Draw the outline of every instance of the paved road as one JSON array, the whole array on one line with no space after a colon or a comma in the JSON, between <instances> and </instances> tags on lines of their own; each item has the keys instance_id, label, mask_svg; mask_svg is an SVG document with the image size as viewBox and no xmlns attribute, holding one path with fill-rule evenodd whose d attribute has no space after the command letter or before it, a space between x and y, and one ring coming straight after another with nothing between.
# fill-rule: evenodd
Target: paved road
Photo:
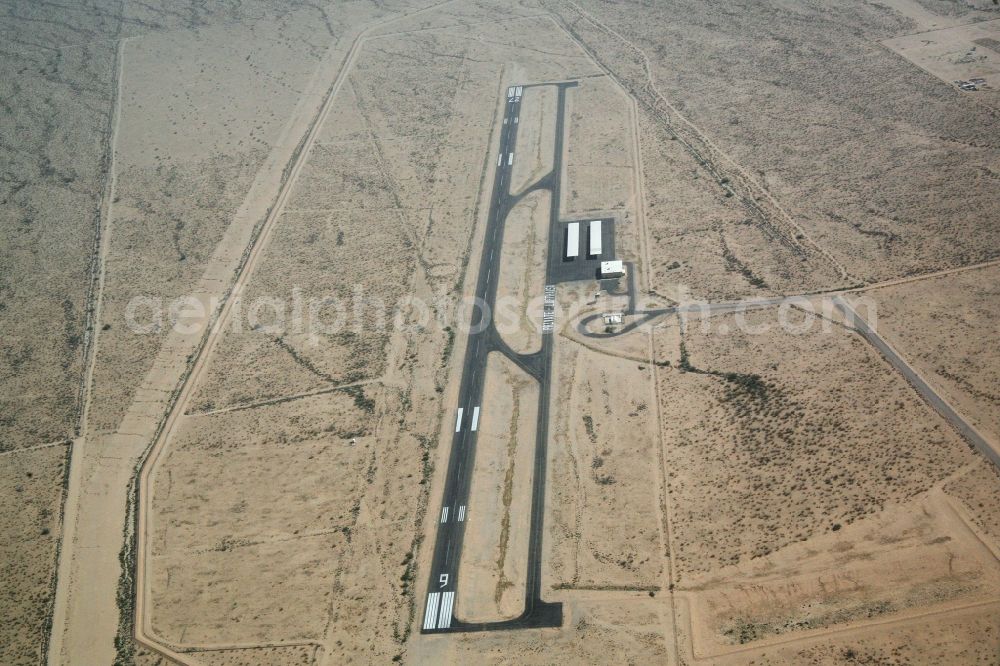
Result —
<instances>
[{"instance_id":1,"label":"paved road","mask_svg":"<svg viewBox=\"0 0 1000 666\"><path fill-rule=\"evenodd\" d=\"M833 301L847 318L849 323L874 347L878 350L894 368L904 376L907 380L936 411L952 425L967 442L997 467L1000 467L1000 454L979 433L974 427L959 414L880 336L869 326L866 320L859 316L853 308L841 296L835 296Z\"/></svg>"},{"instance_id":2,"label":"paved road","mask_svg":"<svg viewBox=\"0 0 1000 666\"><path fill-rule=\"evenodd\" d=\"M541 563L547 452L549 385L552 345L551 327L544 327L540 352L525 355L514 353L500 338L489 315L495 305L505 219L522 194L514 198L510 192L510 176L515 156L522 87L508 89L499 149L495 161L496 173L475 295L487 304L489 313L477 308L473 313L460 386L458 403L453 414L454 433L442 505L436 513L438 526L429 580L422 615L422 633L501 630L535 627L559 627L562 622L562 605L541 600ZM480 419L489 406L481 403L488 354L492 351L503 353L539 382L540 388L533 477L525 602L522 615L512 620L483 623L465 623L455 617L462 600L456 596L466 521L475 517L476 507L468 505ZM550 228L550 247L559 252L560 241L557 228L566 89L576 83L556 84L559 92L553 170L524 190L548 189L551 193ZM547 269L547 284L551 275Z\"/></svg>"},{"instance_id":3,"label":"paved road","mask_svg":"<svg viewBox=\"0 0 1000 666\"><path fill-rule=\"evenodd\" d=\"M627 316L636 316L636 318L610 332L590 330L590 324L602 317L602 313L591 314L579 320L576 325L577 330L582 336L590 338L613 338L630 332L658 318L678 313L699 316L704 316L734 312L743 312L781 304L790 298L786 297L776 297L714 303L704 302L697 302L657 309L643 310L636 310L637 294L634 279L634 271L631 264L627 264L629 277L629 285L628 289L629 305L622 313ZM615 295L624 295L623 293L609 292Z\"/></svg>"}]
</instances>

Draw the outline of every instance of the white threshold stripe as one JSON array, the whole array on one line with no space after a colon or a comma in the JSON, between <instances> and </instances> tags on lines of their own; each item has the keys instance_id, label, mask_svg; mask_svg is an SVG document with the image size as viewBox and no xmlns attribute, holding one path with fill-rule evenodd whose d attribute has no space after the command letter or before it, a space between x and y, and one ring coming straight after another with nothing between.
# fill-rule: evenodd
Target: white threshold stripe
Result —
<instances>
[{"instance_id":1,"label":"white threshold stripe","mask_svg":"<svg viewBox=\"0 0 1000 666\"><path fill-rule=\"evenodd\" d=\"M472 420L472 424L471 429L473 432L477 430L479 417L480 407L476 406L474 409Z\"/></svg>"},{"instance_id":2,"label":"white threshold stripe","mask_svg":"<svg viewBox=\"0 0 1000 666\"><path fill-rule=\"evenodd\" d=\"M448 518L449 507L448 506L444 506L442 510L442 513L440 522L442 523L446 523Z\"/></svg>"},{"instance_id":3,"label":"white threshold stripe","mask_svg":"<svg viewBox=\"0 0 1000 666\"><path fill-rule=\"evenodd\" d=\"M454 592L444 592L438 624L438 628L449 628L451 620L454 595Z\"/></svg>"},{"instance_id":4,"label":"white threshold stripe","mask_svg":"<svg viewBox=\"0 0 1000 666\"><path fill-rule=\"evenodd\" d=\"M437 614L439 597L439 592L433 592L428 595L427 605L425 613L425 617L423 627L425 629L432 629L436 627Z\"/></svg>"},{"instance_id":5,"label":"white threshold stripe","mask_svg":"<svg viewBox=\"0 0 1000 666\"><path fill-rule=\"evenodd\" d=\"M457 415L455 431L456 433L460 431L462 419L463 412L463 408L458 408Z\"/></svg>"},{"instance_id":6,"label":"white threshold stripe","mask_svg":"<svg viewBox=\"0 0 1000 666\"><path fill-rule=\"evenodd\" d=\"M501 166L502 164L502 152L498 157L498 166Z\"/></svg>"},{"instance_id":7,"label":"white threshold stripe","mask_svg":"<svg viewBox=\"0 0 1000 666\"><path fill-rule=\"evenodd\" d=\"M465 517L465 513L466 509L464 504L459 507L458 514L458 522L463 522Z\"/></svg>"},{"instance_id":8,"label":"white threshold stripe","mask_svg":"<svg viewBox=\"0 0 1000 666\"><path fill-rule=\"evenodd\" d=\"M509 152L508 162L508 166L512 164L514 156L514 154L512 151L510 154Z\"/></svg>"},{"instance_id":9,"label":"white threshold stripe","mask_svg":"<svg viewBox=\"0 0 1000 666\"><path fill-rule=\"evenodd\" d=\"M514 123L517 124L518 124L519 118L520 117L515 117L514 119Z\"/></svg>"}]
</instances>

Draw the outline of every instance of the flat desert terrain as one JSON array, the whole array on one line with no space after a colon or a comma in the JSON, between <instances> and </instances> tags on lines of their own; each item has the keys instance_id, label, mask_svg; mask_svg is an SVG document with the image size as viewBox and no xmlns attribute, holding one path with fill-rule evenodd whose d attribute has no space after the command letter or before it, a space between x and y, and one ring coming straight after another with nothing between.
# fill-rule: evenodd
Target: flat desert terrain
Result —
<instances>
[{"instance_id":1,"label":"flat desert terrain","mask_svg":"<svg viewBox=\"0 0 1000 666\"><path fill-rule=\"evenodd\" d=\"M143 1L56 4L11 0L0 7L0 314L0 663L62 665L328 666L357 663L460 664L1000 664L1000 10L995 0L768 0L750 2L549 0Z\"/></svg>"}]
</instances>

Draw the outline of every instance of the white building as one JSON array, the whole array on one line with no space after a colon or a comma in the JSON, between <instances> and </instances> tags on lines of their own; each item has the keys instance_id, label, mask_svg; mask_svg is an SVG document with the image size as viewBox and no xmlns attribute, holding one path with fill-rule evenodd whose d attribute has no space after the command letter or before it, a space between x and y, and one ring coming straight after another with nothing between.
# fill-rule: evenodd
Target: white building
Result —
<instances>
[{"instance_id":1,"label":"white building","mask_svg":"<svg viewBox=\"0 0 1000 666\"><path fill-rule=\"evenodd\" d=\"M612 260L610 261L602 261L600 265L600 274L601 278L612 278L624 276L624 263L620 260Z\"/></svg>"},{"instance_id":2,"label":"white building","mask_svg":"<svg viewBox=\"0 0 1000 666\"><path fill-rule=\"evenodd\" d=\"M602 252L602 225L601 220L597 220L589 222L589 256L599 256Z\"/></svg>"},{"instance_id":3,"label":"white building","mask_svg":"<svg viewBox=\"0 0 1000 666\"><path fill-rule=\"evenodd\" d=\"M568 224L567 229L566 254L566 258L576 258L579 254L579 223L573 222Z\"/></svg>"}]
</instances>

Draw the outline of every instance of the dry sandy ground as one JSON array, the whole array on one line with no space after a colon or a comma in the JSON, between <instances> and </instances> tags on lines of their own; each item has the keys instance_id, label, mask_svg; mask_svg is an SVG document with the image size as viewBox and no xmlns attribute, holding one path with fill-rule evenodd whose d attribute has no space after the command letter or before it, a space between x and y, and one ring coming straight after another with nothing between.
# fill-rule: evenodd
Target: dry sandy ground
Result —
<instances>
[{"instance_id":1,"label":"dry sandy ground","mask_svg":"<svg viewBox=\"0 0 1000 666\"><path fill-rule=\"evenodd\" d=\"M550 85L524 89L517 123L517 141L515 149L516 157L511 173L510 190L515 195L552 171L558 90Z\"/></svg>"},{"instance_id":2,"label":"dry sandy ground","mask_svg":"<svg viewBox=\"0 0 1000 666\"><path fill-rule=\"evenodd\" d=\"M479 426L476 448L476 456L466 517L467 525L463 544L456 611L456 616L465 621L490 621L516 617L523 612L525 589L536 427L538 411L538 384L502 355L495 352L489 356L482 403L484 408Z\"/></svg>"},{"instance_id":3,"label":"dry sandy ground","mask_svg":"<svg viewBox=\"0 0 1000 666\"><path fill-rule=\"evenodd\" d=\"M567 93L567 103L565 149L561 211L567 217L600 213L624 214L625 210L634 208L633 184L635 164L630 129L629 104L621 90L605 77L586 79Z\"/></svg>"},{"instance_id":4,"label":"dry sandy ground","mask_svg":"<svg viewBox=\"0 0 1000 666\"><path fill-rule=\"evenodd\" d=\"M653 9L588 2L578 3L593 20L580 14L570 2L553 6L566 23L635 96L665 134L674 133L690 157L684 168L712 181L716 193L739 204L743 212L720 222L724 232L734 232L743 218L758 230L751 246L792 256L778 262L750 262L749 252L729 243L731 252L755 275L781 291L880 279L970 263L993 257L1000 251L985 211L997 209L997 116L974 99L913 66L884 47L879 40L913 30L913 21L884 5L844 1L815 6L784 3L751 3L737 11L699 2L676 2ZM732 276L713 270L692 280L692 287L706 291ZM769 282L764 270L776 271L784 284ZM657 183L647 176L651 204ZM712 254L725 261L725 250L719 246ZM997 18L995 12L980 12L980 18Z\"/></svg>"},{"instance_id":5,"label":"dry sandy ground","mask_svg":"<svg viewBox=\"0 0 1000 666\"><path fill-rule=\"evenodd\" d=\"M414 642L408 661L412 663L444 663L455 664L478 663L504 665L571 663L576 664L647 664L670 663L671 653L664 643L662 604L645 594L604 593L598 598L562 598L567 621L561 630L533 630L429 637L418 643Z\"/></svg>"},{"instance_id":6,"label":"dry sandy ground","mask_svg":"<svg viewBox=\"0 0 1000 666\"><path fill-rule=\"evenodd\" d=\"M799 336L778 330L752 336L739 331L734 315L719 315L705 322L691 321L681 337L669 321L656 333L658 347L668 348L683 340L681 350L668 369L658 369L679 641L696 659L745 661L751 655L770 654L774 664L792 658L789 651L762 651L767 645L805 645L836 628L846 641L839 650L882 650L891 643L843 629L873 623L905 624L907 618L959 609L978 609L978 618L992 618L1000 587L997 543L983 542L983 530L964 517L941 492L942 485L986 463L972 453L861 338L832 323L825 332L813 316L813 332ZM778 322L778 311L771 309L745 315L749 327ZM966 644L937 637L946 652L966 648ZM915 653L930 656L938 648L928 644ZM978 478L983 493L992 480Z\"/></svg>"},{"instance_id":7,"label":"dry sandy ground","mask_svg":"<svg viewBox=\"0 0 1000 666\"><path fill-rule=\"evenodd\" d=\"M549 482L547 490L547 555L542 585L550 589L657 590L664 586L662 522L656 489L660 486L655 422L656 414L650 365L594 352L567 339L558 339L551 406Z\"/></svg>"},{"instance_id":8,"label":"dry sandy ground","mask_svg":"<svg viewBox=\"0 0 1000 666\"><path fill-rule=\"evenodd\" d=\"M1000 360L997 356L996 336L1000 330L1000 268L994 266L941 277L866 291L863 295L873 301L877 315L878 331L957 409L988 439L1000 448Z\"/></svg>"},{"instance_id":9,"label":"dry sandy ground","mask_svg":"<svg viewBox=\"0 0 1000 666\"><path fill-rule=\"evenodd\" d=\"M310 614L309 609L329 606L341 572L335 564L351 540L351 532L359 516L361 491L376 442L372 400L365 392L340 391L287 403L185 419L151 481L155 489L150 537L149 574L156 603L152 615L152 629L168 644L265 644L272 641L315 639L323 630L323 616Z\"/></svg>"},{"instance_id":10,"label":"dry sandy ground","mask_svg":"<svg viewBox=\"0 0 1000 666\"><path fill-rule=\"evenodd\" d=\"M659 360L740 375L728 378L654 369L654 365L603 355L561 339L557 367L562 378L554 415L545 589L567 603L570 620L565 631L504 637L410 640L405 646L410 659L433 657L461 661L500 646L499 661L549 660L574 654L579 660L600 662L609 643L637 661L662 660L673 651L697 657L731 651L742 642L762 649L771 636L805 638L861 620L904 619L913 612L952 603L962 607L996 598L997 566L962 521L952 519L931 488L974 458L858 337L838 328L823 339L737 340L718 331L691 332L680 351L680 333L664 330L657 335ZM785 243L787 231L754 223L711 233L721 246L719 275L740 280L732 295L838 283L837 263L818 251ZM445 167L422 164L438 134L422 146L404 120L388 117L371 131L403 210L428 194L417 186L421 173L448 182ZM843 575L854 582L827 588L825 575L831 563L797 542L814 534L838 543L828 547L838 554L847 542L863 554ZM770 602L719 603L742 585L760 585L758 564L766 563L774 578L795 580L793 592L761 593ZM265 614L275 631L246 637L254 641L299 639L294 629L320 622L318 615L285 627L274 608ZM386 630L353 625L351 638L388 656L394 648ZM351 647L337 642L349 626L341 610L322 641L331 656L349 656ZM461 266L420 260L428 285L450 283ZM880 506L901 507L900 515L931 515L892 534L892 515L868 518ZM351 80L359 108L382 109L370 84L368 105L361 76ZM430 32L414 40L425 53L451 46L443 36ZM765 409L751 375L768 371L773 374ZM887 572L911 574L884 599L871 600L886 589ZM851 395L880 395L885 400L861 412ZM733 438L750 440L756 447L731 460ZM886 558L892 547L871 548L867 543L897 539L900 559ZM664 449L659 453L655 411L662 410ZM393 556L377 536L370 536L383 563ZM422 247L441 259L447 238ZM366 191L354 205L386 206ZM642 344L617 344L641 358ZM380 459L378 469L391 479L396 473ZM388 349L414 348L392 337ZM410 380L389 362L389 376ZM654 492L666 477L671 494ZM436 233L434 214L427 213L426 227ZM367 607L375 597L370 592L356 600ZM352 140L358 141L357 123L348 121ZM351 547L337 559L355 562ZM221 371L222 385L240 385ZM405 585L385 589L407 597ZM442 338L429 338L430 349L440 348ZM391 56L409 53L394 43ZM911 573L926 561L923 578ZM796 648L823 651L824 643ZM627 206L629 186L625 185L621 205ZM740 576L724 567L748 568ZM715 194L722 206L731 197ZM701 479L686 485L683 475ZM317 207L337 205L324 198ZM698 446L680 446L691 437ZM224 358L224 343L215 358Z\"/></svg>"},{"instance_id":11,"label":"dry sandy ground","mask_svg":"<svg viewBox=\"0 0 1000 666\"><path fill-rule=\"evenodd\" d=\"M684 614L691 623L694 654L706 659L739 650L737 646L781 641L795 635L808 637L837 626L905 617L996 603L1000 592L1000 561L956 515L940 492L898 506L834 533L788 549L747 566L728 568L681 586Z\"/></svg>"},{"instance_id":12,"label":"dry sandy ground","mask_svg":"<svg viewBox=\"0 0 1000 666\"><path fill-rule=\"evenodd\" d=\"M172 299L201 291L206 274L212 277L210 292L221 296L250 236L276 192L271 173L277 168L278 178L301 137L291 120L296 113L310 117L350 43L351 17L347 16L332 36L310 11L297 11L279 17L232 20L130 38L124 47L120 123L116 136L116 188L111 213L102 320L110 327L99 336L90 427L99 431L115 429L170 330L166 309ZM134 297L162 298L164 316L159 329L139 336L128 327L126 307ZM158 323L145 306L133 317L141 325ZM141 261L136 260L136 248L142 248ZM258 91L248 101L246 90ZM352 19L361 23L366 15Z\"/></svg>"},{"instance_id":13,"label":"dry sandy ground","mask_svg":"<svg viewBox=\"0 0 1000 666\"><path fill-rule=\"evenodd\" d=\"M123 526L131 525L128 484L192 363L204 369L152 470L143 626L152 638L187 652L184 661L216 665L409 661L572 662L765 663L990 663L1000 660L996 477L860 338L836 326L823 335L737 335L730 317L715 318L706 331L668 321L655 333L599 343L567 333L557 342L543 596L567 604L563 630L426 638L414 634L415 593L423 588L446 447L464 337L451 326L378 327L381 319L419 323L420 313L399 297L416 294L446 316L475 273L502 93L510 83L581 78L569 97L564 208L616 215L620 257L637 262L643 301L731 298L845 287L989 260L1000 252L990 212L998 209L996 92L962 93L950 79L995 75L996 13L983 1L919 0L748 3L737 8L682 0L652 7L590 2L448 3L373 30L357 51L263 251L245 280L244 300L353 298L359 287L362 305L341 328L295 329L292 305L277 327L273 309L242 310L203 357L200 336L170 334L167 322L144 336L127 330L126 307L132 297L225 297L353 40L365 26L432 3L217 3L4 7L1 123L19 142L3 144L0 304L0 450L21 449L74 436L59 587L51 600L66 446L4 454L8 503L4 566L19 585L4 589L4 663L38 663L51 607L56 628L52 663L164 663L130 641L130 592L116 600ZM993 291L971 274L871 291L886 311L882 332L965 414L994 437ZM534 105L529 91L518 180L544 173L551 96ZM576 299L596 311L617 305L585 284ZM516 614L514 585L489 609L500 616ZM535 275L510 287L529 294ZM516 577L516 559L499 568Z\"/></svg>"},{"instance_id":14,"label":"dry sandy ground","mask_svg":"<svg viewBox=\"0 0 1000 666\"><path fill-rule=\"evenodd\" d=\"M0 511L3 540L0 552L0 659L5 665L38 664L45 653L47 634L47 620L51 611L55 581L55 558L61 534L63 491L67 468L69 448L67 443L0 454Z\"/></svg>"},{"instance_id":15,"label":"dry sandy ground","mask_svg":"<svg viewBox=\"0 0 1000 666\"><path fill-rule=\"evenodd\" d=\"M114 635L119 629L116 593L129 484L140 456L151 441L201 336L170 333L169 321L145 336L128 329L125 312L133 296L171 297L191 293L204 302L223 297L285 175L286 168L326 92L358 27L382 13L362 6L357 14L342 14L343 24L316 22L317 9L308 7L274 13L247 5L237 9L216 8L192 14L191 25L133 35L122 46L119 119L111 137L115 157L113 191L100 258L104 270L98 291L102 308L92 392L85 402L87 435L75 450L67 510L68 532L55 608L55 650L64 660L81 654L100 662L114 658ZM247 90L267 90L267 96L245 103ZM143 309L141 323L148 323L149 311Z\"/></svg>"},{"instance_id":16,"label":"dry sandy ground","mask_svg":"<svg viewBox=\"0 0 1000 666\"><path fill-rule=\"evenodd\" d=\"M453 357L460 357L447 330L435 327L372 329L375 309L362 309L362 335L296 336L288 321L276 331L227 329L207 358L206 371L153 468L146 575L147 634L166 645L199 654L208 647L266 646L300 641L316 646L321 663L343 663L360 656L385 660L404 652L414 614L414 588L422 589L423 573L417 566L428 550L418 547L435 519L424 515L445 398L454 399ZM299 285L305 298L337 296L344 283L390 305L398 295L413 294L430 302L437 296L456 296L462 280L482 191L500 95L512 76L504 66L525 45L545 41L568 54L564 59L551 50L518 58L515 75L537 81L566 77L581 58L572 43L555 41L553 23L514 21L484 12L469 28L418 31L365 41L293 188L284 213L247 282L242 301L251 303L257 295L286 295ZM369 382L348 388L374 421L351 435L362 467L310 461L332 444L310 440L274 452L270 449L307 423L317 403L337 396L336 384ZM302 482L301 491L277 485L265 493L262 484L278 468ZM234 448L212 464L198 465L218 443ZM249 521L239 512L273 506L261 520ZM197 505L206 513L203 522L183 518ZM399 310L406 325L418 317L405 303ZM343 484L330 479L331 466L344 474ZM285 579L289 595L279 594L277 581ZM287 497L288 492L315 509L308 509ZM502 601L501 613L510 614L512 602ZM197 423L197 438L186 437Z\"/></svg>"},{"instance_id":17,"label":"dry sandy ground","mask_svg":"<svg viewBox=\"0 0 1000 666\"><path fill-rule=\"evenodd\" d=\"M544 281L548 251L550 205L551 197L547 191L537 191L526 196L511 210L506 219L497 290L496 310L494 315L495 325L505 342L517 353L533 353L541 348L541 331Z\"/></svg>"},{"instance_id":18,"label":"dry sandy ground","mask_svg":"<svg viewBox=\"0 0 1000 666\"><path fill-rule=\"evenodd\" d=\"M773 326L769 333L752 335L738 329L737 315L719 315L703 322L691 321L682 339L690 372L664 371L661 385L666 461L675 510L673 536L678 578L755 558L788 545L836 529L925 490L974 458L962 441L860 337L832 323L824 332L818 319L802 313L790 316L797 322L814 324L811 332L796 335L778 327L780 312L774 308L746 314L747 326Z\"/></svg>"},{"instance_id":19,"label":"dry sandy ground","mask_svg":"<svg viewBox=\"0 0 1000 666\"><path fill-rule=\"evenodd\" d=\"M198 666L308 666L314 663L317 655L317 647L310 645L297 645L261 648L204 650L185 653L185 660ZM138 666L169 666L175 662L146 648L140 647L136 649L134 663Z\"/></svg>"},{"instance_id":20,"label":"dry sandy ground","mask_svg":"<svg viewBox=\"0 0 1000 666\"><path fill-rule=\"evenodd\" d=\"M107 21L92 7L59 7L28 2L9 2L0 11L0 96L4 101L0 113L0 160L4 171L0 183L0 355L0 448L7 450L72 437L79 419L79 396L87 331L87 298L90 287L90 269L107 167L106 139L110 125L115 86L115 44L118 22L115 7Z\"/></svg>"},{"instance_id":21,"label":"dry sandy ground","mask_svg":"<svg viewBox=\"0 0 1000 666\"><path fill-rule=\"evenodd\" d=\"M566 218L611 217L615 219L615 258L633 263L639 273L644 275L646 259L640 249L644 231L640 222L641 211L637 158L638 144L631 102L619 86L607 77L585 78L578 87L572 88L567 92L567 108L561 212ZM645 284L645 276L636 283Z\"/></svg>"},{"instance_id":22,"label":"dry sandy ground","mask_svg":"<svg viewBox=\"0 0 1000 666\"><path fill-rule=\"evenodd\" d=\"M984 83L976 82L980 90L966 92L974 101L994 107L1000 106L1000 21L995 20L969 25L962 25L888 39L883 41L886 46L948 84L954 85L957 80L981 79Z\"/></svg>"}]
</instances>

